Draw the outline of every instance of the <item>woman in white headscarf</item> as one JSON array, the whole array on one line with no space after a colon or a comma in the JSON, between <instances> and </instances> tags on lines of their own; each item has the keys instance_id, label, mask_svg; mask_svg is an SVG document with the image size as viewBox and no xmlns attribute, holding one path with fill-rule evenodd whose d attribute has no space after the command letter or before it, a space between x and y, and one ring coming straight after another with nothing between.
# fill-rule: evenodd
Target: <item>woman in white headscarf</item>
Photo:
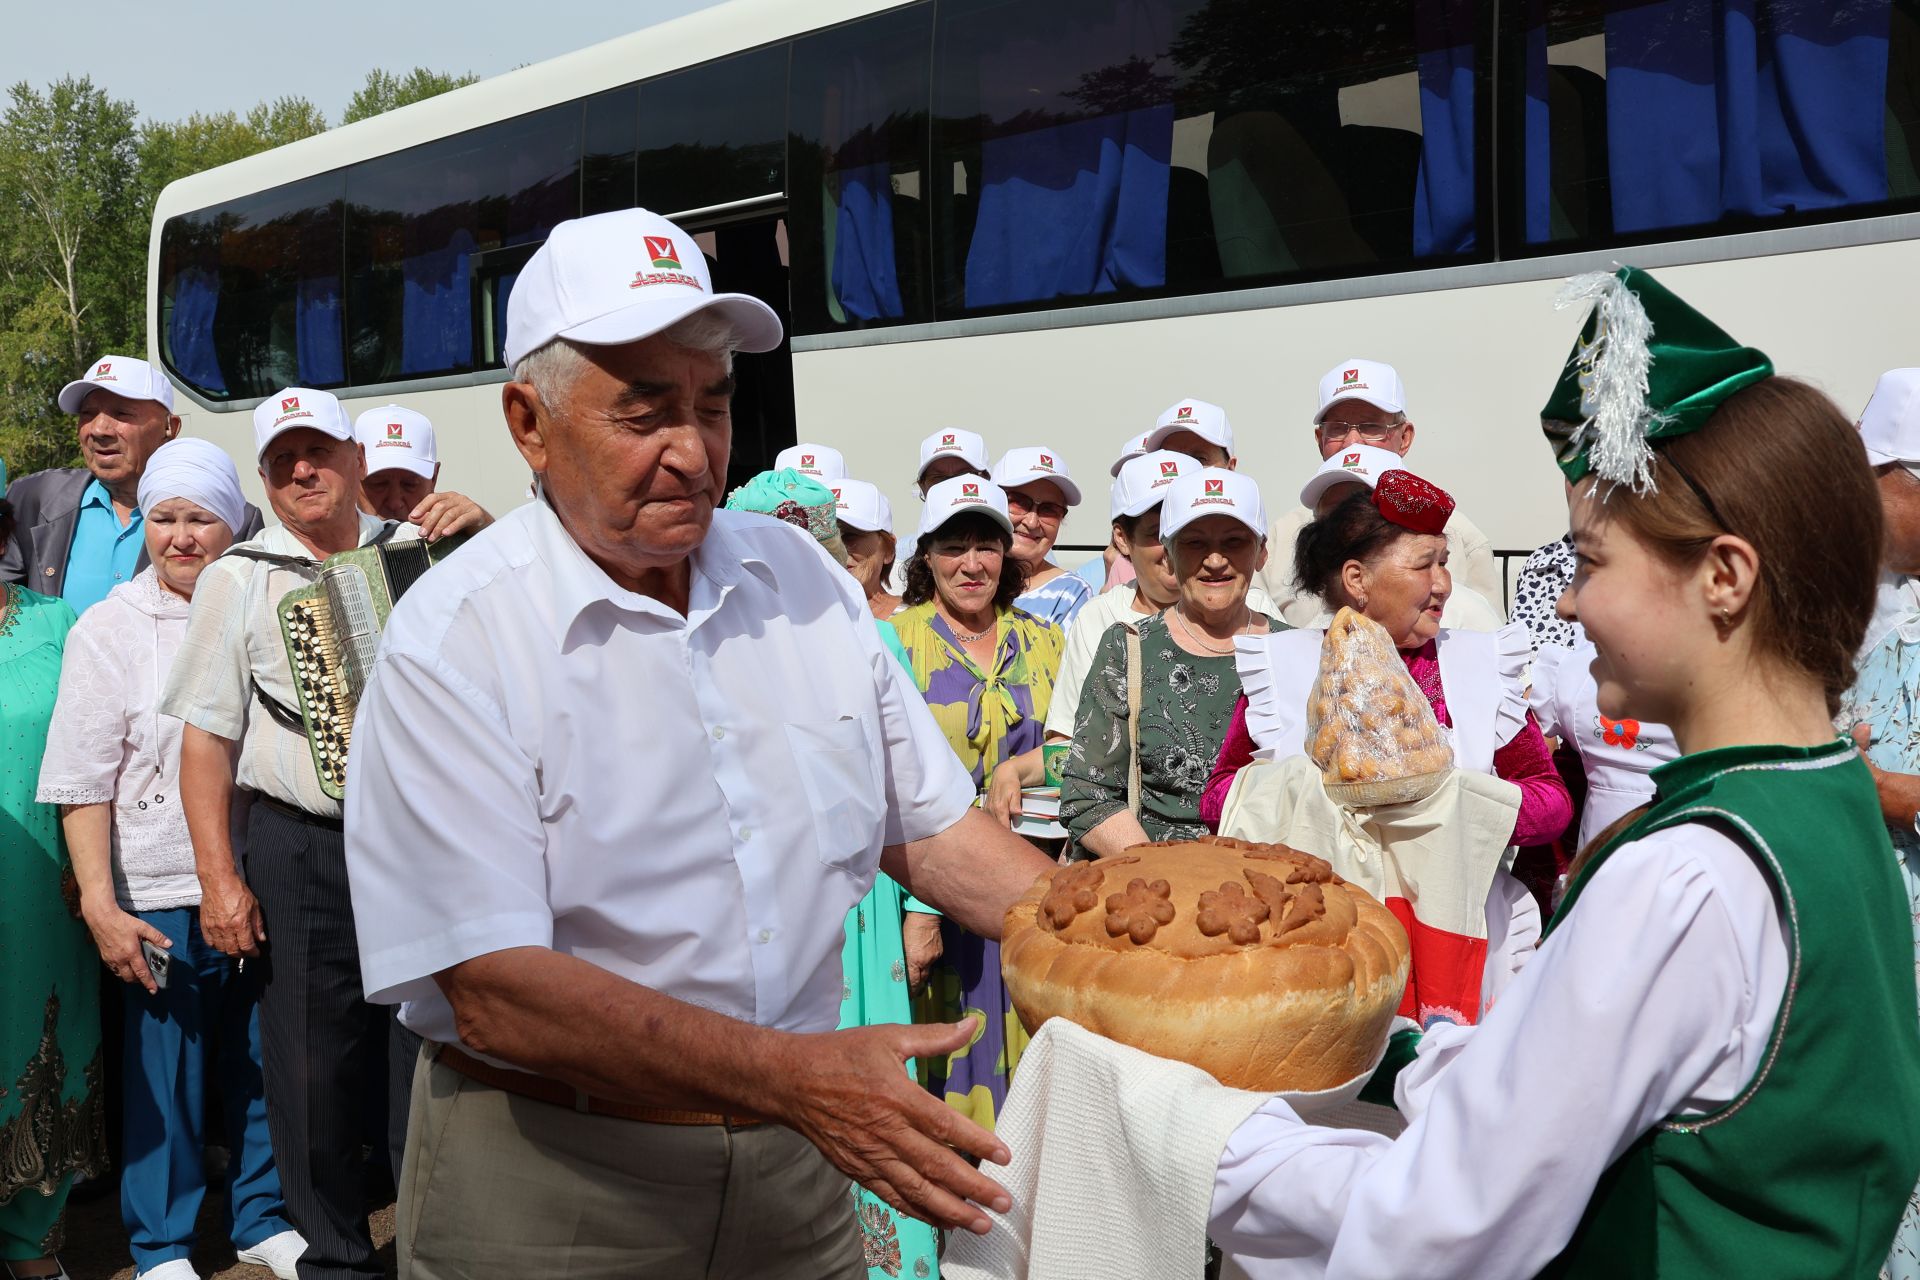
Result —
<instances>
[{"instance_id":1,"label":"woman in white headscarf","mask_svg":"<svg viewBox=\"0 0 1920 1280\"><path fill-rule=\"evenodd\" d=\"M256 1005L259 971L246 972L204 941L198 928L199 880L178 791L181 725L156 709L185 630L190 602L201 571L228 548L246 517L237 474L226 454L205 440L176 439L153 453L137 491L150 567L112 592L70 632L38 787L39 802L59 804L84 916L101 957L115 977L131 985L125 1007L123 1216L138 1277L189 1280L195 1223L205 1189L202 1159L206 1073L217 1070L231 1153L227 1178L233 1243L241 1258L289 1276L305 1242L287 1222L266 1125ZM209 1043L221 1045L220 1062L209 1061Z\"/></svg>"}]
</instances>

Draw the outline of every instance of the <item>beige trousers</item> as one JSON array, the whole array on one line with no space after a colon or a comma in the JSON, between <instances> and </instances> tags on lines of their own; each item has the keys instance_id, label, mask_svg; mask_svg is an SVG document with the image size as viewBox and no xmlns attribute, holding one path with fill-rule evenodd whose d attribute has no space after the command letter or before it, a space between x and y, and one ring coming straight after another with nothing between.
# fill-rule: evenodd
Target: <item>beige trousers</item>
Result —
<instances>
[{"instance_id":1,"label":"beige trousers","mask_svg":"<svg viewBox=\"0 0 1920 1280\"><path fill-rule=\"evenodd\" d=\"M415 1073L398 1215L399 1274L403 1280L486 1280L533 1276L590 1280L866 1280L849 1181L798 1133L776 1124L744 1127L659 1125L593 1116L493 1089L431 1060L427 1045Z\"/></svg>"}]
</instances>

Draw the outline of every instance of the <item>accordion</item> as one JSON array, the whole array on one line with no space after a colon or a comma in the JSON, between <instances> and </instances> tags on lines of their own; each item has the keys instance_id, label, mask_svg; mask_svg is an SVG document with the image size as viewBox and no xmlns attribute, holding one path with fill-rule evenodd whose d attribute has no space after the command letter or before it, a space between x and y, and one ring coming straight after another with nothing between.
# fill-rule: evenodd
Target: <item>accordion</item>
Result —
<instances>
[{"instance_id":1,"label":"accordion","mask_svg":"<svg viewBox=\"0 0 1920 1280\"><path fill-rule=\"evenodd\" d=\"M379 638L396 600L429 569L467 540L464 534L429 543L422 541L375 543L332 555L319 567L316 582L284 596L277 608L297 696L299 718L306 734L321 787L332 799L343 799L354 714L377 654Z\"/></svg>"}]
</instances>

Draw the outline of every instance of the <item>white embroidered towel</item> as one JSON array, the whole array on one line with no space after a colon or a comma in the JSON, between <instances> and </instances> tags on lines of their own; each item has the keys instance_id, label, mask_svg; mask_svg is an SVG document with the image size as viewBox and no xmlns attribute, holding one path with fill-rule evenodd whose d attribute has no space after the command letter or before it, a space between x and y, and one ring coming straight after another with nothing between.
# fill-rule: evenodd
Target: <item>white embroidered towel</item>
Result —
<instances>
[{"instance_id":1,"label":"white embroidered towel","mask_svg":"<svg viewBox=\"0 0 1920 1280\"><path fill-rule=\"evenodd\" d=\"M1010 1191L1014 1207L1008 1215L992 1214L993 1230L985 1236L953 1232L940 1268L947 1280L1174 1280L1203 1275L1207 1224L1217 1165L1228 1137L1269 1095L1227 1088L1198 1068L1149 1055L1057 1018L1046 1021L1023 1054L996 1130L1013 1155L1009 1167L983 1166Z\"/></svg>"}]
</instances>

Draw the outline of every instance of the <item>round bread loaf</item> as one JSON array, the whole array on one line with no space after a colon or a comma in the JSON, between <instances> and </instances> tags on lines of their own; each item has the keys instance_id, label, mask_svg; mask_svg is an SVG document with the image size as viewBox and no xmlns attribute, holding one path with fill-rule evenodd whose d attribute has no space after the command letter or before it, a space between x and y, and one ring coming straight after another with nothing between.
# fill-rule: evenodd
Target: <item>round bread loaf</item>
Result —
<instances>
[{"instance_id":1,"label":"round bread loaf","mask_svg":"<svg viewBox=\"0 0 1920 1280\"><path fill-rule=\"evenodd\" d=\"M1333 873L1327 861L1284 847L1207 836L1199 841L1139 845L1123 855L1049 870L1006 915L1001 948L1003 973L1016 1010L1030 1032L1057 1015L1119 1042L1201 1067L1229 1086L1261 1091L1317 1091L1349 1081L1372 1065L1398 1005L1409 970L1409 942L1400 924L1381 903Z\"/></svg>"}]
</instances>

